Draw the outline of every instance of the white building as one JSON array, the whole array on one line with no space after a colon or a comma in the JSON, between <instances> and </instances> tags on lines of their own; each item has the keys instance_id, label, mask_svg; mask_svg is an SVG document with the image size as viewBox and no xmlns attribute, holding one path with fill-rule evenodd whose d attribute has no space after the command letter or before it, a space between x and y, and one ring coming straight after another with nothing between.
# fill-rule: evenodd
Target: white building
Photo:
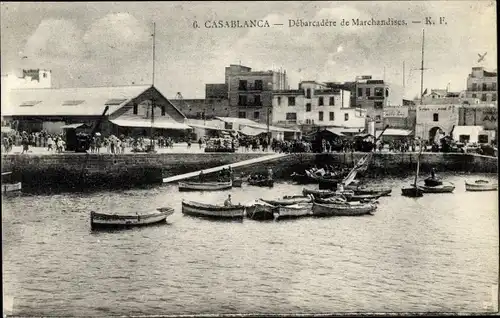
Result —
<instances>
[{"instance_id":1,"label":"white building","mask_svg":"<svg viewBox=\"0 0 500 318\"><path fill-rule=\"evenodd\" d=\"M37 69L32 69L28 70L22 70L23 74L21 78L12 73L2 74L1 79L2 90L19 89L49 88L52 88L51 74L51 70Z\"/></svg>"},{"instance_id":2,"label":"white building","mask_svg":"<svg viewBox=\"0 0 500 318\"><path fill-rule=\"evenodd\" d=\"M346 90L329 88L324 84L313 81L304 81L299 84L298 90L280 90L274 92L272 104L273 124L282 125L293 125L302 126L305 130L314 126L324 128L332 127L353 128L358 128L362 130L365 128L366 110L350 107L350 91Z\"/></svg>"}]
</instances>

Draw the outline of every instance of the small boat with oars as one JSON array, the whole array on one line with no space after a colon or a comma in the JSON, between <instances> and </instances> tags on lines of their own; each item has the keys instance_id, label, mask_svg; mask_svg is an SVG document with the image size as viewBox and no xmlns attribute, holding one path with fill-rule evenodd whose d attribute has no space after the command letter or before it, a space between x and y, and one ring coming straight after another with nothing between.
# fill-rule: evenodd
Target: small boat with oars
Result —
<instances>
[{"instance_id":1,"label":"small boat with oars","mask_svg":"<svg viewBox=\"0 0 500 318\"><path fill-rule=\"evenodd\" d=\"M335 194L335 196L322 198L316 198L313 202L328 204L334 202L332 203L339 202L336 200L341 199L345 199L346 202L352 202L356 201L365 202L372 202L376 203L378 198L380 198L380 196L376 195L358 195L354 194L351 192L346 191L343 193Z\"/></svg>"},{"instance_id":2,"label":"small boat with oars","mask_svg":"<svg viewBox=\"0 0 500 318\"><path fill-rule=\"evenodd\" d=\"M259 199L262 201L275 206L282 205L292 205L300 203L308 203L312 202L312 197L309 195L297 195L293 196L284 196L283 198L277 199Z\"/></svg>"},{"instance_id":3,"label":"small boat with oars","mask_svg":"<svg viewBox=\"0 0 500 318\"><path fill-rule=\"evenodd\" d=\"M498 183L483 179L477 179L479 180L471 181L465 181L465 187L466 191L497 191L498 189Z\"/></svg>"},{"instance_id":4,"label":"small boat with oars","mask_svg":"<svg viewBox=\"0 0 500 318\"><path fill-rule=\"evenodd\" d=\"M129 214L115 214L103 213L92 211L90 216L91 226L92 229L103 228L129 227L150 225L165 222L167 217L173 214L174 212L173 208L167 207L162 207L152 211L144 212L140 212Z\"/></svg>"},{"instance_id":5,"label":"small boat with oars","mask_svg":"<svg viewBox=\"0 0 500 318\"><path fill-rule=\"evenodd\" d=\"M432 186L427 186L425 182L426 181L422 181L417 184L417 187L424 193L451 193L455 190L455 185L453 183L449 182L443 182L442 181L440 185Z\"/></svg>"},{"instance_id":6,"label":"small boat with oars","mask_svg":"<svg viewBox=\"0 0 500 318\"><path fill-rule=\"evenodd\" d=\"M377 205L373 203L355 202L338 203L324 204L315 202L313 205L312 212L314 216L358 216L372 213L377 209Z\"/></svg>"},{"instance_id":7,"label":"small boat with oars","mask_svg":"<svg viewBox=\"0 0 500 318\"><path fill-rule=\"evenodd\" d=\"M218 191L227 190L232 188L232 182L230 181L228 182L179 182L178 185L179 191Z\"/></svg>"},{"instance_id":8,"label":"small boat with oars","mask_svg":"<svg viewBox=\"0 0 500 318\"><path fill-rule=\"evenodd\" d=\"M245 206L241 205L216 205L197 202L192 201L188 201L182 200L182 213L187 215L213 218L226 219L243 219L245 212Z\"/></svg>"},{"instance_id":9,"label":"small boat with oars","mask_svg":"<svg viewBox=\"0 0 500 318\"><path fill-rule=\"evenodd\" d=\"M261 200L256 200L250 204L246 206L246 216L251 219L256 220L271 220L275 219L274 212L276 209L276 207Z\"/></svg>"},{"instance_id":10,"label":"small boat with oars","mask_svg":"<svg viewBox=\"0 0 500 318\"><path fill-rule=\"evenodd\" d=\"M313 204L311 203L297 203L299 204L289 205L281 205L276 207L275 213L277 214L276 219L285 219L302 217L312 215L312 208Z\"/></svg>"},{"instance_id":11,"label":"small boat with oars","mask_svg":"<svg viewBox=\"0 0 500 318\"><path fill-rule=\"evenodd\" d=\"M391 194L392 190L390 187L379 186L357 185L347 185L349 186L345 186L346 190L352 190L357 195L366 195L383 196L387 196Z\"/></svg>"},{"instance_id":12,"label":"small boat with oars","mask_svg":"<svg viewBox=\"0 0 500 318\"><path fill-rule=\"evenodd\" d=\"M2 182L2 194L5 195L20 193L22 189L22 182L14 182L12 179L12 172L2 172L1 178Z\"/></svg>"}]
</instances>

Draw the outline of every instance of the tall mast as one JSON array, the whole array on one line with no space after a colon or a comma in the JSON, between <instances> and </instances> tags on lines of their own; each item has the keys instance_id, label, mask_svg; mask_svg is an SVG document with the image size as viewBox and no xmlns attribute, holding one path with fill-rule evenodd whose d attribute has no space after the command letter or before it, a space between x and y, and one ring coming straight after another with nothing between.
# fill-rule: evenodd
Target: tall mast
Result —
<instances>
[{"instance_id":1,"label":"tall mast","mask_svg":"<svg viewBox=\"0 0 500 318\"><path fill-rule=\"evenodd\" d=\"M421 69L421 87L420 94L421 94L420 99L420 103L422 106L423 102L423 85L424 67L424 49L425 35L425 31L423 28L422 46L422 52Z\"/></svg>"},{"instance_id":2,"label":"tall mast","mask_svg":"<svg viewBox=\"0 0 500 318\"><path fill-rule=\"evenodd\" d=\"M154 150L154 139L153 132L154 116L154 112L155 104L154 97L152 97L151 100L151 109L152 107L151 114L151 120L150 139L151 143L150 141L151 150ZM152 33L153 40L152 55L153 53L152 60L152 86L154 86L155 74L155 21L153 24L153 35Z\"/></svg>"}]
</instances>

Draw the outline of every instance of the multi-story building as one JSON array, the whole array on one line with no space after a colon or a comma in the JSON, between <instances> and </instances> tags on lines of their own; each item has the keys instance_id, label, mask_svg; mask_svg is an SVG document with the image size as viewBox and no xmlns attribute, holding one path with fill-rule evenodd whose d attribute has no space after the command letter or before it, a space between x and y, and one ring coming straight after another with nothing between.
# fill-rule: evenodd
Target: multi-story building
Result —
<instances>
[{"instance_id":1,"label":"multi-story building","mask_svg":"<svg viewBox=\"0 0 500 318\"><path fill-rule=\"evenodd\" d=\"M12 73L6 74L2 74L1 81L2 91L6 90L15 89L24 89L47 88L52 88L51 70L37 69L31 69L27 70L22 70L22 76L20 77Z\"/></svg>"},{"instance_id":2,"label":"multi-story building","mask_svg":"<svg viewBox=\"0 0 500 318\"><path fill-rule=\"evenodd\" d=\"M300 126L303 132L307 132L320 127L341 127L347 129L355 128L362 131L365 127L366 110L350 107L350 92L346 90L331 88L325 84L314 81L304 81L299 84L299 88L295 90L279 90L274 92L273 97L273 123L277 125Z\"/></svg>"},{"instance_id":3,"label":"multi-story building","mask_svg":"<svg viewBox=\"0 0 500 318\"><path fill-rule=\"evenodd\" d=\"M261 123L270 124L273 120L272 105L273 91L287 89L287 80L286 71L281 72L273 71L254 71L249 67L238 65L231 65L225 69L226 84L228 89L229 104L232 117L247 118Z\"/></svg>"},{"instance_id":4,"label":"multi-story building","mask_svg":"<svg viewBox=\"0 0 500 318\"><path fill-rule=\"evenodd\" d=\"M493 102L497 103L497 72L491 72L487 71L482 67L473 67L471 72L468 76L467 80L467 84L466 97L475 98L479 98L483 103L486 102L490 103Z\"/></svg>"},{"instance_id":5,"label":"multi-story building","mask_svg":"<svg viewBox=\"0 0 500 318\"><path fill-rule=\"evenodd\" d=\"M459 124L459 111L460 105L452 104L433 104L429 105L416 105L416 119L415 136L427 140L438 143L441 137L450 134L455 126Z\"/></svg>"},{"instance_id":6,"label":"multi-story building","mask_svg":"<svg viewBox=\"0 0 500 318\"><path fill-rule=\"evenodd\" d=\"M367 117L375 121L375 129L382 129L384 125L383 120L383 113L384 107L388 105L389 87L383 80L378 80L372 79L372 76L358 76L355 81L351 96L351 106L364 109L367 111Z\"/></svg>"},{"instance_id":7,"label":"multi-story building","mask_svg":"<svg viewBox=\"0 0 500 318\"><path fill-rule=\"evenodd\" d=\"M170 100L173 104L183 112L188 119L212 119L216 117L229 117L231 112L229 105L228 93L226 84L205 84L205 99L184 99L181 94L178 93L176 98Z\"/></svg>"}]
</instances>

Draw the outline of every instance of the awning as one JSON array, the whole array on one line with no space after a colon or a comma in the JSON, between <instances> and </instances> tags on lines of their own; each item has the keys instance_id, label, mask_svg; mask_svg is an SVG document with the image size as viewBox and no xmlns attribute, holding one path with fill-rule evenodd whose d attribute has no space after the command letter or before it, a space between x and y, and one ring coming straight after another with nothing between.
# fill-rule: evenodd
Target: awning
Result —
<instances>
[{"instance_id":1,"label":"awning","mask_svg":"<svg viewBox=\"0 0 500 318\"><path fill-rule=\"evenodd\" d=\"M134 127L147 128L151 127L159 129L179 129L177 130L191 129L191 127L185 124L171 121L162 121L154 122L152 126L151 121L147 120L124 120L117 119L113 120L109 120L114 124L123 127Z\"/></svg>"},{"instance_id":2,"label":"awning","mask_svg":"<svg viewBox=\"0 0 500 318\"><path fill-rule=\"evenodd\" d=\"M338 136L345 136L342 132L343 129L342 128L338 128L334 127L335 128L327 128L326 131L328 131Z\"/></svg>"},{"instance_id":3,"label":"awning","mask_svg":"<svg viewBox=\"0 0 500 318\"><path fill-rule=\"evenodd\" d=\"M383 136L409 136L413 133L412 132L411 130L397 129L389 128L384 131ZM377 138L381 136L382 130L377 130L376 133Z\"/></svg>"},{"instance_id":4,"label":"awning","mask_svg":"<svg viewBox=\"0 0 500 318\"><path fill-rule=\"evenodd\" d=\"M245 126L239 131L242 133L249 136L255 136L264 133L268 132L267 131L263 129L255 128L247 126Z\"/></svg>"},{"instance_id":5,"label":"awning","mask_svg":"<svg viewBox=\"0 0 500 318\"><path fill-rule=\"evenodd\" d=\"M75 129L85 125L84 123L75 123L77 124L72 124L64 125L59 128L63 129Z\"/></svg>"},{"instance_id":6,"label":"awning","mask_svg":"<svg viewBox=\"0 0 500 318\"><path fill-rule=\"evenodd\" d=\"M194 124L186 124L189 126L193 128L200 128L212 130L228 131L232 131L232 129L229 129L217 127L204 125Z\"/></svg>"}]
</instances>

